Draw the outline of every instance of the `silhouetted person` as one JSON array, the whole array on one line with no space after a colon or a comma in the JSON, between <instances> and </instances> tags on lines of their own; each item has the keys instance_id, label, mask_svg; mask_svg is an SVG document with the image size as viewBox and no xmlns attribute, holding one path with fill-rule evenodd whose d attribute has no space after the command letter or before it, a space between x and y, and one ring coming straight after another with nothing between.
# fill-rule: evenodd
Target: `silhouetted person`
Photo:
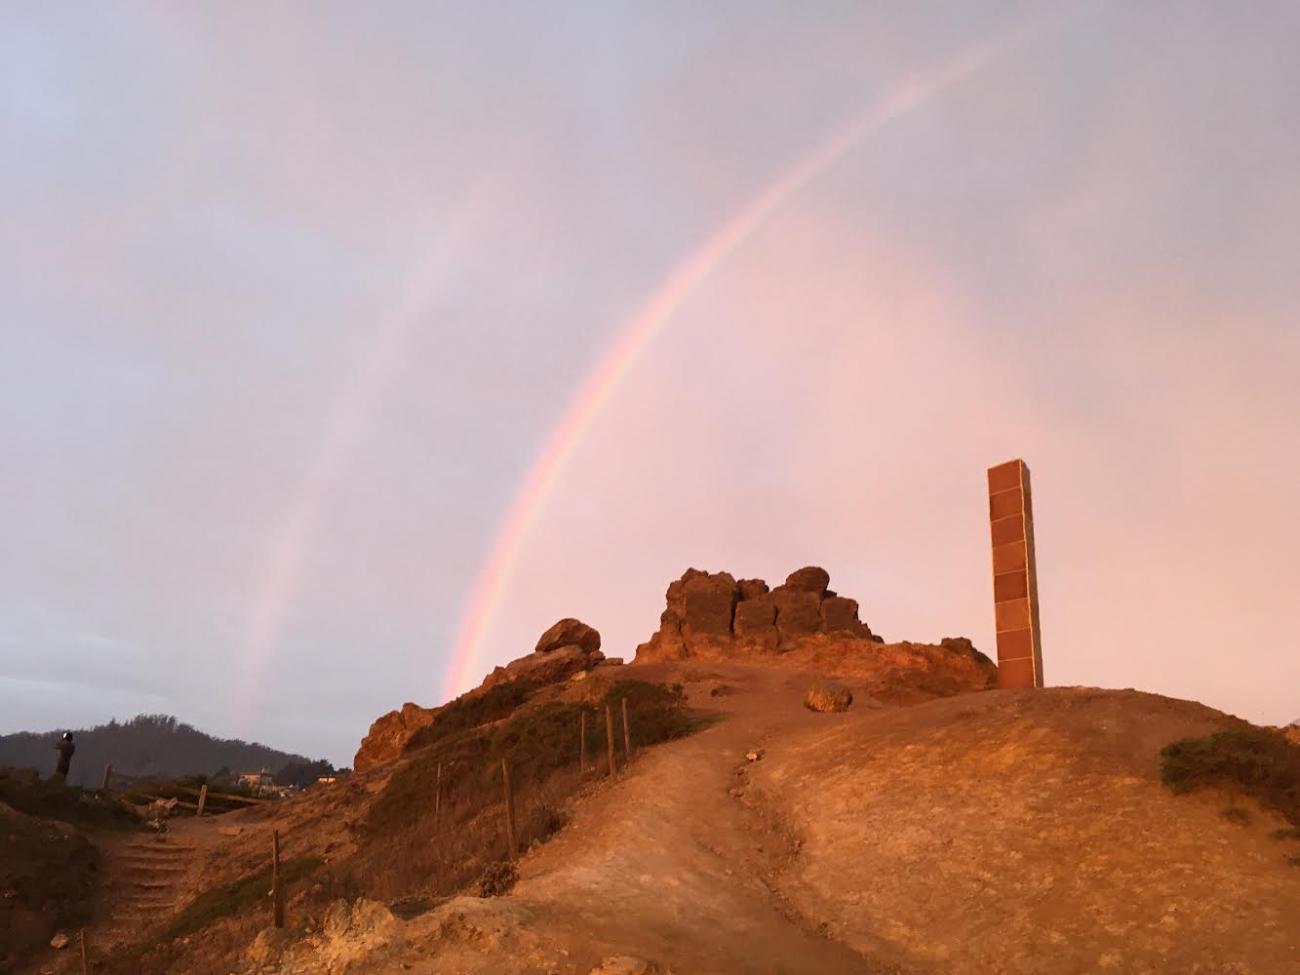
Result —
<instances>
[{"instance_id":1,"label":"silhouetted person","mask_svg":"<svg viewBox=\"0 0 1300 975\"><path fill-rule=\"evenodd\" d=\"M53 747L60 752L56 772L56 779L61 782L65 781L69 772L71 760L75 750L75 745L73 741L73 735L70 731L64 733L60 741Z\"/></svg>"}]
</instances>

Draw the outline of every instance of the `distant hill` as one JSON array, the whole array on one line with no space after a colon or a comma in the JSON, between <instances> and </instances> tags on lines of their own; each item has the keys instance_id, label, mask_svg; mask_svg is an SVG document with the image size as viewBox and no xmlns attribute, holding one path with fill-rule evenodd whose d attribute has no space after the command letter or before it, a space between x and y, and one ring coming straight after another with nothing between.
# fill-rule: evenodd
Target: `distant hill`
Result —
<instances>
[{"instance_id":1,"label":"distant hill","mask_svg":"<svg viewBox=\"0 0 1300 975\"><path fill-rule=\"evenodd\" d=\"M73 729L76 748L68 781L72 785L95 786L101 783L105 765L111 762L115 771L128 775L170 777L267 770L273 773L287 772L292 774L306 766L319 775L330 770L329 764L242 740L215 738L168 715L140 715L125 722L114 721L89 729ZM64 729L42 733L22 732L0 736L0 765L36 768L44 778L53 774L58 755L53 747Z\"/></svg>"}]
</instances>

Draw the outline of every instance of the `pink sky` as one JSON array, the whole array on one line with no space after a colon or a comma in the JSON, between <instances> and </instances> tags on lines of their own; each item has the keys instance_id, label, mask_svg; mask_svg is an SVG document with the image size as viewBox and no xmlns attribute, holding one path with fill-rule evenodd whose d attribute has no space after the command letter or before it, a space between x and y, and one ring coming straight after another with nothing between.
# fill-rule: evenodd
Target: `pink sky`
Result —
<instances>
[{"instance_id":1,"label":"pink sky","mask_svg":"<svg viewBox=\"0 0 1300 975\"><path fill-rule=\"evenodd\" d=\"M793 167L914 79L1028 23L1036 5L827 7L726 3L665 13L595 4L558 19L490 6L434 13L420 6L285 5L268 21L237 10L90 7L81 19L33 9L0 13L0 106L5 198L0 456L0 731L49 728L163 710L205 728L345 761L374 716L409 699L436 704L473 588L531 468L577 392L677 268ZM512 547L509 580L482 621L473 672L522 654L555 618L576 614L602 631L607 653L626 656L654 630L666 585L689 565L778 581L801 564L820 563L886 637L927 640L960 633L993 650L983 468L1022 455L1034 474L1047 682L1139 688L1196 699L1263 723L1300 718L1300 660L1287 641L1297 629L1300 372L1300 135L1293 7L1151 4L1132 10L1080 6L817 170L694 284L609 388Z\"/></svg>"}]
</instances>

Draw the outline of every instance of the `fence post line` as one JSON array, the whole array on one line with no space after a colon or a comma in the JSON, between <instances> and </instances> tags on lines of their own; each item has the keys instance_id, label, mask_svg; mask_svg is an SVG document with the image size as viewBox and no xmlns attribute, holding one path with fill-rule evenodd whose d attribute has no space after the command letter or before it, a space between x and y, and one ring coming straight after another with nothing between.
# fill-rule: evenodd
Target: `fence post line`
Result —
<instances>
[{"instance_id":1,"label":"fence post line","mask_svg":"<svg viewBox=\"0 0 1300 975\"><path fill-rule=\"evenodd\" d=\"M273 926L282 929L285 925L283 892L280 874L280 838L278 829L273 831L272 891L273 907Z\"/></svg>"},{"instance_id":2,"label":"fence post line","mask_svg":"<svg viewBox=\"0 0 1300 975\"><path fill-rule=\"evenodd\" d=\"M585 709L580 711L580 770L585 772L587 763L587 719Z\"/></svg>"},{"instance_id":3,"label":"fence post line","mask_svg":"<svg viewBox=\"0 0 1300 975\"><path fill-rule=\"evenodd\" d=\"M196 812L196 818L203 816L208 790L207 783L203 783L200 788Z\"/></svg>"},{"instance_id":4,"label":"fence post line","mask_svg":"<svg viewBox=\"0 0 1300 975\"><path fill-rule=\"evenodd\" d=\"M612 779L616 773L614 735L612 712L611 707L607 704L605 707L605 713L607 737L607 746L608 768L609 775Z\"/></svg>"},{"instance_id":5,"label":"fence post line","mask_svg":"<svg viewBox=\"0 0 1300 975\"><path fill-rule=\"evenodd\" d=\"M624 745L625 747L625 765L630 759L631 754L630 737L629 721L627 700L625 696L621 701Z\"/></svg>"},{"instance_id":6,"label":"fence post line","mask_svg":"<svg viewBox=\"0 0 1300 975\"><path fill-rule=\"evenodd\" d=\"M436 772L435 797L435 806L434 810L435 828L439 826L441 814L441 804L443 773L443 764L438 762Z\"/></svg>"},{"instance_id":7,"label":"fence post line","mask_svg":"<svg viewBox=\"0 0 1300 975\"><path fill-rule=\"evenodd\" d=\"M507 760L502 758L501 763L506 813L507 838L510 860L515 861L518 857L517 845L514 816L514 806Z\"/></svg>"},{"instance_id":8,"label":"fence post line","mask_svg":"<svg viewBox=\"0 0 1300 975\"><path fill-rule=\"evenodd\" d=\"M108 792L111 787L111 780L113 767L111 763L105 765L102 787L102 791Z\"/></svg>"}]
</instances>

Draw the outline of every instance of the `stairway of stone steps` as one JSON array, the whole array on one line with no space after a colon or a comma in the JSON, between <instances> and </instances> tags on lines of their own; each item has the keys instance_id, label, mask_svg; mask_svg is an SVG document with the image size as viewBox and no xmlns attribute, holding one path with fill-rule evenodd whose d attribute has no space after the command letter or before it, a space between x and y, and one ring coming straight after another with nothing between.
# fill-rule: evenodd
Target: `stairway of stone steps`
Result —
<instances>
[{"instance_id":1,"label":"stairway of stone steps","mask_svg":"<svg viewBox=\"0 0 1300 975\"><path fill-rule=\"evenodd\" d=\"M194 861L196 845L163 835L158 837L133 838L105 851L104 867L108 878L106 921L97 927L97 935L103 945L116 945L139 940L145 933L166 921L187 904L185 879Z\"/></svg>"}]
</instances>

